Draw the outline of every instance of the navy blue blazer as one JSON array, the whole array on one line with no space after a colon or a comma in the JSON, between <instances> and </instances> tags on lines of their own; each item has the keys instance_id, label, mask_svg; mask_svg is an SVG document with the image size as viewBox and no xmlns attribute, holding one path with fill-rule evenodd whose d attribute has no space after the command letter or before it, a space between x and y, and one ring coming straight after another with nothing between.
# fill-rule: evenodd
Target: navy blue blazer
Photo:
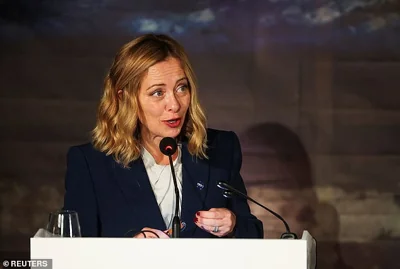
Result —
<instances>
[{"instance_id":1,"label":"navy blue blazer","mask_svg":"<svg viewBox=\"0 0 400 269\"><path fill-rule=\"evenodd\" d=\"M67 156L67 169L65 183L64 210L76 210L80 219L82 237L124 237L138 231L145 227L149 227L161 230L167 230L150 184L145 167L141 158L132 162L129 168L124 168L111 157L94 149L91 144L70 147ZM247 201L239 197L228 199L222 196L222 192L217 186L218 180L224 180L246 194L245 186L240 174L242 155L239 140L235 133L231 132L208 129L208 147L207 154L210 159L199 159L190 155L187 148L187 142L182 140L182 206L181 221L186 223L186 227L181 233L181 237L192 238L206 238L215 236L197 227L193 221L197 211L213 208L229 208L236 216L235 238L263 238L263 223L251 214ZM132 233L128 233L131 229Z\"/></svg>"}]
</instances>

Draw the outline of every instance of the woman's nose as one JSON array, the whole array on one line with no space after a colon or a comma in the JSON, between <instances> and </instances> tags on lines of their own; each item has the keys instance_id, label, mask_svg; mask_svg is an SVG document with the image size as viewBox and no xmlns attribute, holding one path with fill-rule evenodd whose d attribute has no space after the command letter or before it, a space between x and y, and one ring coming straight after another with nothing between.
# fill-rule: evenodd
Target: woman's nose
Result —
<instances>
[{"instance_id":1,"label":"woman's nose","mask_svg":"<svg viewBox=\"0 0 400 269\"><path fill-rule=\"evenodd\" d=\"M179 101L174 94L169 94L171 95L167 96L166 101L167 101L166 106L167 111L175 112L179 111L180 107L180 105Z\"/></svg>"}]
</instances>

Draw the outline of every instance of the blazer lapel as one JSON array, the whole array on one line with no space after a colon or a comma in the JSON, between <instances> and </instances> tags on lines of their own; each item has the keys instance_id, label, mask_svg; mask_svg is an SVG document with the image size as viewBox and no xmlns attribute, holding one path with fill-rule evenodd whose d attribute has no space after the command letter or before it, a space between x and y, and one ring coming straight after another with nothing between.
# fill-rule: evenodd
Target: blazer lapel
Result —
<instances>
[{"instance_id":1,"label":"blazer lapel","mask_svg":"<svg viewBox=\"0 0 400 269\"><path fill-rule=\"evenodd\" d=\"M186 142L182 142L182 179L183 183L182 192L182 208L181 221L186 223L186 229L181 233L188 233L193 234L194 230L197 226L194 224L193 220L197 211L202 210L208 210L204 204L207 192L209 177L209 164L207 160L197 158L189 153Z\"/></svg>"},{"instance_id":2,"label":"blazer lapel","mask_svg":"<svg viewBox=\"0 0 400 269\"><path fill-rule=\"evenodd\" d=\"M114 162L116 171L115 178L128 204L134 211L137 218L141 219L141 223L146 226L162 230L166 230L166 227L159 208L146 171L145 167L141 158L132 162L130 168L124 168Z\"/></svg>"}]
</instances>

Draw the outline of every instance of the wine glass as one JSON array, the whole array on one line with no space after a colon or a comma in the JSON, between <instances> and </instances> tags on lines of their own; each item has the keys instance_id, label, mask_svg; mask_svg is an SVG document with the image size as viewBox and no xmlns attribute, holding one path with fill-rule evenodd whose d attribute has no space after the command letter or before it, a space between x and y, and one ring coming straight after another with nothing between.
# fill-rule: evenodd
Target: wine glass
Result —
<instances>
[{"instance_id":1,"label":"wine glass","mask_svg":"<svg viewBox=\"0 0 400 269\"><path fill-rule=\"evenodd\" d=\"M74 211L70 210L58 210L60 211L53 212L49 214L49 220L46 228L53 236L58 237L81 237L81 231L79 222L78 213Z\"/></svg>"}]
</instances>

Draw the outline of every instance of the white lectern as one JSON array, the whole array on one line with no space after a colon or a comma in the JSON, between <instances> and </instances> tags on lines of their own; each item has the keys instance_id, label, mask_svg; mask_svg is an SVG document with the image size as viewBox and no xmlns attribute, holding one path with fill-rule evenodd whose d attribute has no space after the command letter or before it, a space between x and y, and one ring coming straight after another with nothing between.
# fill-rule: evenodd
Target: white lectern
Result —
<instances>
[{"instance_id":1,"label":"white lectern","mask_svg":"<svg viewBox=\"0 0 400 269\"><path fill-rule=\"evenodd\" d=\"M303 269L315 267L315 241L306 230L300 240L280 239L149 239L115 238L31 238L31 259L52 259L53 269L89 269L116 268L120 269L129 268L151 268L170 269L188 268L195 269L214 268L245 269L266 268Z\"/></svg>"}]
</instances>

